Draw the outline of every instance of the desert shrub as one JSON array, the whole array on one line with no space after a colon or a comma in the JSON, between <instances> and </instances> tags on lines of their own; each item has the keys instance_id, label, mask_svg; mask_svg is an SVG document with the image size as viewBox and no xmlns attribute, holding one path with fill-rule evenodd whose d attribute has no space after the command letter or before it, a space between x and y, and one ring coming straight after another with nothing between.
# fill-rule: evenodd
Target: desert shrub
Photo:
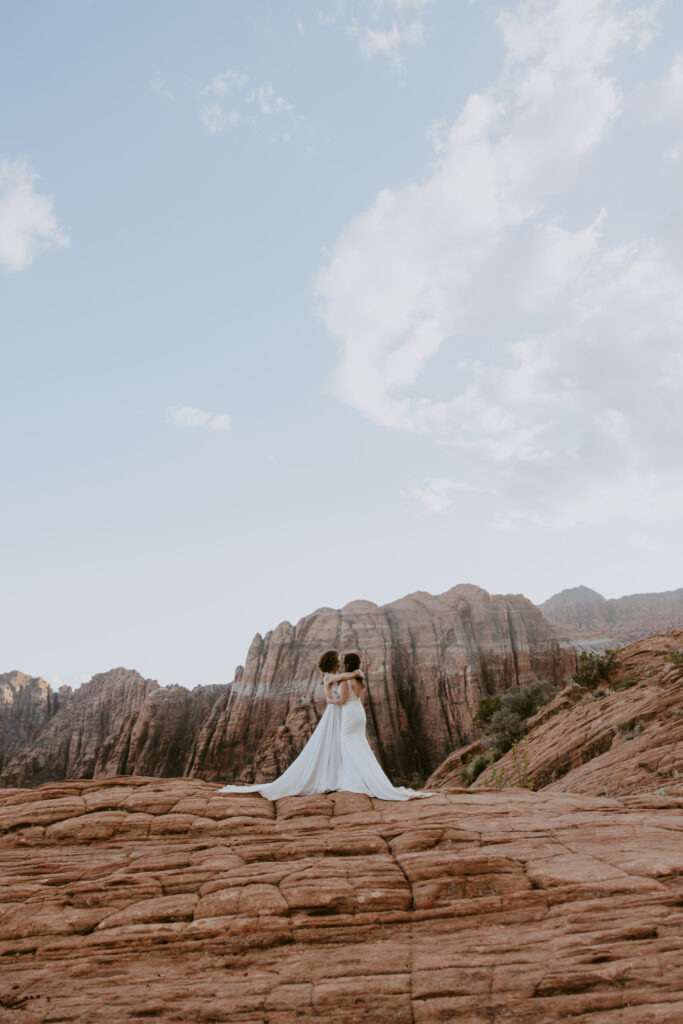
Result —
<instances>
[{"instance_id":1,"label":"desert shrub","mask_svg":"<svg viewBox=\"0 0 683 1024\"><path fill-rule=\"evenodd\" d=\"M482 754L477 754L461 772L464 781L468 783L473 782L482 772L488 763L488 759Z\"/></svg>"},{"instance_id":2,"label":"desert shrub","mask_svg":"<svg viewBox=\"0 0 683 1024\"><path fill-rule=\"evenodd\" d=\"M532 716L555 696L557 690L545 681L537 680L525 687L514 688L501 695L501 709L517 714L521 719L526 719Z\"/></svg>"},{"instance_id":3,"label":"desert shrub","mask_svg":"<svg viewBox=\"0 0 683 1024\"><path fill-rule=\"evenodd\" d=\"M511 758L512 762L509 768L504 765L495 765L497 759L493 750L489 751L488 763L490 770L490 775L493 785L499 790L511 785L533 790L534 784L529 774L529 762L528 753L524 741L514 740L511 746L512 753ZM489 781L485 779L485 785L489 786Z\"/></svg>"},{"instance_id":4,"label":"desert shrub","mask_svg":"<svg viewBox=\"0 0 683 1024\"><path fill-rule=\"evenodd\" d=\"M553 698L558 691L546 681L538 680L524 687L514 687L506 692L493 695L486 695L480 699L476 719L483 727L496 759L506 752L525 735L527 719L533 715Z\"/></svg>"},{"instance_id":5,"label":"desert shrub","mask_svg":"<svg viewBox=\"0 0 683 1024\"><path fill-rule=\"evenodd\" d=\"M477 709L476 720L479 724L483 726L489 723L494 713L501 709L501 695L498 693L493 695L485 695L480 698Z\"/></svg>"},{"instance_id":6,"label":"desert shrub","mask_svg":"<svg viewBox=\"0 0 683 1024\"><path fill-rule=\"evenodd\" d=\"M488 733L499 756L508 751L512 746L514 742L520 740L525 734L526 721L516 712L503 707L492 716L489 724Z\"/></svg>"},{"instance_id":7,"label":"desert shrub","mask_svg":"<svg viewBox=\"0 0 683 1024\"><path fill-rule=\"evenodd\" d=\"M489 745L488 760L481 755L477 755L472 762L461 770L461 777L468 785L475 780L487 764L493 765L495 761L521 741L525 735L527 720L552 699L558 691L548 681L538 680L524 687L514 687L506 692L483 696L479 701L475 720L482 726ZM526 786L526 782L515 781L514 784ZM491 773L496 786L495 773ZM507 775L503 785L508 784ZM528 756L524 747L524 757Z\"/></svg>"},{"instance_id":8,"label":"desert shrub","mask_svg":"<svg viewBox=\"0 0 683 1024\"><path fill-rule=\"evenodd\" d=\"M667 653L667 660L672 664L679 668L683 668L683 649L673 649Z\"/></svg>"},{"instance_id":9,"label":"desert shrub","mask_svg":"<svg viewBox=\"0 0 683 1024\"><path fill-rule=\"evenodd\" d=\"M618 663L617 653L613 650L607 648L602 655L596 653L582 652L579 658L577 669L572 678L575 683L589 689L595 689L600 683L608 681L616 668Z\"/></svg>"},{"instance_id":10,"label":"desert shrub","mask_svg":"<svg viewBox=\"0 0 683 1024\"><path fill-rule=\"evenodd\" d=\"M620 682L621 688L625 689L630 688L636 685L638 681L637 677L632 673L627 673L621 678Z\"/></svg>"},{"instance_id":11,"label":"desert shrub","mask_svg":"<svg viewBox=\"0 0 683 1024\"><path fill-rule=\"evenodd\" d=\"M533 782L529 774L529 760L527 748L524 742L514 741L512 748L512 772L514 784L520 787L533 790L534 786Z\"/></svg>"}]
</instances>

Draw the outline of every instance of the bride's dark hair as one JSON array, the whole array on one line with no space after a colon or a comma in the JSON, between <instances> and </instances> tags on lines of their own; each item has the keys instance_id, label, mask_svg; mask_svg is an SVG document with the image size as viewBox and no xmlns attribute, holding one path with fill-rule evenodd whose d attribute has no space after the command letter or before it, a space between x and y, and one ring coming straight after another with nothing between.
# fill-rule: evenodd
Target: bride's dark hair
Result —
<instances>
[{"instance_id":1,"label":"bride's dark hair","mask_svg":"<svg viewBox=\"0 0 683 1024\"><path fill-rule=\"evenodd\" d=\"M359 669L361 660L359 654L354 652L351 652L344 655L344 670L347 672L353 672Z\"/></svg>"},{"instance_id":2,"label":"bride's dark hair","mask_svg":"<svg viewBox=\"0 0 683 1024\"><path fill-rule=\"evenodd\" d=\"M340 658L339 652L333 649L325 652L323 654L320 658L318 664L319 669L324 673L333 673L339 664Z\"/></svg>"}]
</instances>

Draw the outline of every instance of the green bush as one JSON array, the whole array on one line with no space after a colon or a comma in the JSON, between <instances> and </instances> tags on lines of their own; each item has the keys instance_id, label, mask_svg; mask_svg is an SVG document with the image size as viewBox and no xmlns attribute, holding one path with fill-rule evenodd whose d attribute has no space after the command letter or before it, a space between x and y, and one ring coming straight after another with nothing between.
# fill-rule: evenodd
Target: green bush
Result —
<instances>
[{"instance_id":1,"label":"green bush","mask_svg":"<svg viewBox=\"0 0 683 1024\"><path fill-rule=\"evenodd\" d=\"M517 687L510 690L501 695L501 709L517 715L522 719L526 719L534 715L539 709L547 704L556 694L557 690L545 681L538 680L525 687Z\"/></svg>"},{"instance_id":2,"label":"green bush","mask_svg":"<svg viewBox=\"0 0 683 1024\"><path fill-rule=\"evenodd\" d=\"M538 680L524 687L515 687L503 693L482 696L479 701L475 720L482 726L489 748L489 759L477 754L470 764L462 768L461 777L467 784L471 784L485 768L487 764L493 765L495 761L522 740L526 733L527 720L556 695L558 690L546 681ZM519 755L526 757L526 749L522 748ZM526 785L526 781L517 784Z\"/></svg>"},{"instance_id":3,"label":"green bush","mask_svg":"<svg viewBox=\"0 0 683 1024\"><path fill-rule=\"evenodd\" d=\"M486 767L488 762L487 757L483 754L477 754L474 758L469 768L470 771L471 781L474 781Z\"/></svg>"},{"instance_id":4,"label":"green bush","mask_svg":"<svg viewBox=\"0 0 683 1024\"><path fill-rule=\"evenodd\" d=\"M494 756L494 760L509 750L515 742L521 740L525 734L527 720L556 695L557 689L545 681L538 680L524 687L515 687L505 692L492 695L484 695L479 701L476 717L477 721L483 728Z\"/></svg>"},{"instance_id":5,"label":"green bush","mask_svg":"<svg viewBox=\"0 0 683 1024\"><path fill-rule=\"evenodd\" d=\"M627 673L621 678L620 682L621 688L625 689L630 688L636 685L638 681L637 677L632 673Z\"/></svg>"},{"instance_id":6,"label":"green bush","mask_svg":"<svg viewBox=\"0 0 683 1024\"><path fill-rule=\"evenodd\" d=\"M534 790L534 784L529 773L529 762L528 753L524 741L515 740L512 744L512 763L509 770L503 765L496 766L496 757L493 750L489 751L488 764L490 768L490 776L494 786L499 790L511 785ZM489 781L485 779L485 785L489 786Z\"/></svg>"},{"instance_id":7,"label":"green bush","mask_svg":"<svg viewBox=\"0 0 683 1024\"><path fill-rule=\"evenodd\" d=\"M461 772L461 776L464 782L469 785L476 780L476 779L487 766L489 762L486 756L480 753L474 756L471 762L462 768Z\"/></svg>"},{"instance_id":8,"label":"green bush","mask_svg":"<svg viewBox=\"0 0 683 1024\"><path fill-rule=\"evenodd\" d=\"M683 668L683 649L674 649L669 651L667 656L667 660L672 664L679 668Z\"/></svg>"},{"instance_id":9,"label":"green bush","mask_svg":"<svg viewBox=\"0 0 683 1024\"><path fill-rule=\"evenodd\" d=\"M582 652L579 658L577 669L572 678L575 683L589 689L595 689L600 683L608 681L618 665L618 656L614 650L606 649L603 655L595 653Z\"/></svg>"},{"instance_id":10,"label":"green bush","mask_svg":"<svg viewBox=\"0 0 683 1024\"><path fill-rule=\"evenodd\" d=\"M515 712L504 707L493 715L489 724L488 734L493 742L494 749L498 751L498 756L508 751L514 742L520 740L525 734L525 719Z\"/></svg>"},{"instance_id":11,"label":"green bush","mask_svg":"<svg viewBox=\"0 0 683 1024\"><path fill-rule=\"evenodd\" d=\"M557 690L545 681L536 681L525 687L516 687L504 693L496 695L499 699L499 709L490 714L486 732L491 741L493 749L501 755L509 750L515 742L521 740L526 732L526 721L555 696Z\"/></svg>"},{"instance_id":12,"label":"green bush","mask_svg":"<svg viewBox=\"0 0 683 1024\"><path fill-rule=\"evenodd\" d=\"M501 695L498 693L493 695L485 695L480 698L478 705L476 716L476 721L483 726L489 723L494 713L501 709Z\"/></svg>"}]
</instances>

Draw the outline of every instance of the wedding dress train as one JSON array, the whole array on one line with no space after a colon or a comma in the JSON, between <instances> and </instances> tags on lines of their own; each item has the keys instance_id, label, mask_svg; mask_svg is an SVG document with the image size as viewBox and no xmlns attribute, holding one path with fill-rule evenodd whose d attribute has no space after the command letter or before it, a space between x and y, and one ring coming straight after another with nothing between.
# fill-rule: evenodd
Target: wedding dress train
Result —
<instances>
[{"instance_id":1,"label":"wedding dress train","mask_svg":"<svg viewBox=\"0 0 683 1024\"><path fill-rule=\"evenodd\" d=\"M328 704L320 720L308 741L298 756L280 776L272 782L250 785L227 785L221 789L219 793L239 793L258 792L267 799L276 800L286 796L314 794L337 789L340 775L340 741L341 706Z\"/></svg>"},{"instance_id":2,"label":"wedding dress train","mask_svg":"<svg viewBox=\"0 0 683 1024\"><path fill-rule=\"evenodd\" d=\"M272 782L250 785L225 785L219 793L242 793L257 792L268 799L276 800L286 796L306 795L333 790L342 790L359 793L384 800L401 801L430 794L401 787L394 787L375 758L366 736L366 715L361 701L349 687L348 699L343 706L329 704L304 748L284 773Z\"/></svg>"}]
</instances>

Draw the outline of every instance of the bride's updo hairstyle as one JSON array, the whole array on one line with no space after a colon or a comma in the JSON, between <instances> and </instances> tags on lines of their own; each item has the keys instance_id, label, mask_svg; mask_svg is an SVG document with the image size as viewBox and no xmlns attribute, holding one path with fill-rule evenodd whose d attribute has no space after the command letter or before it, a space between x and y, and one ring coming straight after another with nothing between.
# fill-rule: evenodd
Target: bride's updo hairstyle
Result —
<instances>
[{"instance_id":1,"label":"bride's updo hairstyle","mask_svg":"<svg viewBox=\"0 0 683 1024\"><path fill-rule=\"evenodd\" d=\"M351 652L344 655L344 672L353 672L360 668L360 664L361 660L359 654L354 652Z\"/></svg>"},{"instance_id":2,"label":"bride's updo hairstyle","mask_svg":"<svg viewBox=\"0 0 683 1024\"><path fill-rule=\"evenodd\" d=\"M333 673L338 669L340 661L340 656L337 650L332 649L325 652L320 658L318 664L319 669L324 673Z\"/></svg>"}]
</instances>

